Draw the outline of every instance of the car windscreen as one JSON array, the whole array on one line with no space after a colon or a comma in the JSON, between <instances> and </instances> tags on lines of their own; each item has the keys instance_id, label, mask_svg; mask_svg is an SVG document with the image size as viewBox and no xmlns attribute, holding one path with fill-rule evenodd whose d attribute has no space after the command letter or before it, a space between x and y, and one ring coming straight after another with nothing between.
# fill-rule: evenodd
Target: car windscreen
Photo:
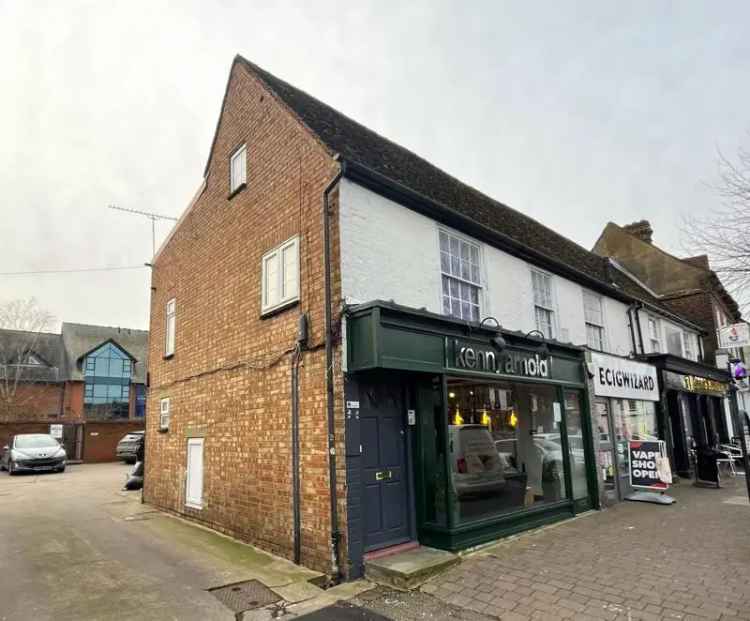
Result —
<instances>
[{"instance_id":1,"label":"car windscreen","mask_svg":"<svg viewBox=\"0 0 750 621\"><path fill-rule=\"evenodd\" d=\"M14 444L14 448L20 449L37 448L50 448L59 446L58 442L51 436L47 435L25 435L23 436L16 436Z\"/></svg>"}]
</instances>

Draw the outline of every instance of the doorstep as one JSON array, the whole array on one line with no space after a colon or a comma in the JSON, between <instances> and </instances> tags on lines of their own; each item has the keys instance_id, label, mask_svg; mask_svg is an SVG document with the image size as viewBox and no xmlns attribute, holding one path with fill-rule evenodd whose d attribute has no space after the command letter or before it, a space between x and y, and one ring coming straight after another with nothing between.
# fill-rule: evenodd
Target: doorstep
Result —
<instances>
[{"instance_id":1,"label":"doorstep","mask_svg":"<svg viewBox=\"0 0 750 621\"><path fill-rule=\"evenodd\" d=\"M415 548L376 558L365 559L365 576L367 580L400 590L413 590L435 575L447 569L460 562L460 557L456 554L443 550L421 546Z\"/></svg>"}]
</instances>

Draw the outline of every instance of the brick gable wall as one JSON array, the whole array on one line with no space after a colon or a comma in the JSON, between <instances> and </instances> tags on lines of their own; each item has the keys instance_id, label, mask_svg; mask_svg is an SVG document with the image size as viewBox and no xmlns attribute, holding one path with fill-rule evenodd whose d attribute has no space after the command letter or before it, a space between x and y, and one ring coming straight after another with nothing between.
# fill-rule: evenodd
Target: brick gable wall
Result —
<instances>
[{"instance_id":1,"label":"brick gable wall","mask_svg":"<svg viewBox=\"0 0 750 621\"><path fill-rule=\"evenodd\" d=\"M325 378L322 207L322 191L338 169L330 155L246 69L234 63L203 192L158 257L152 275L151 337L149 357L150 385L147 407L146 501L186 516L290 559L293 553L292 523L290 366L300 313L308 313L310 350L304 353L300 371L302 563L325 572L331 569ZM300 304L261 319L261 255L296 234L300 236ZM204 436L204 505L201 511L185 507L186 445L189 436ZM229 154L243 142L247 144L247 188L229 200ZM173 358L164 360L165 304L176 298L176 346ZM168 433L158 432L160 398L171 399L171 421ZM340 447L339 476L341 525L345 523L343 451ZM343 408L340 400L342 375L338 372L336 391L340 431L343 427ZM333 264L338 265L338 232L333 228ZM334 270L334 299L340 299L339 270ZM343 433L338 433L339 446L343 447Z\"/></svg>"}]
</instances>

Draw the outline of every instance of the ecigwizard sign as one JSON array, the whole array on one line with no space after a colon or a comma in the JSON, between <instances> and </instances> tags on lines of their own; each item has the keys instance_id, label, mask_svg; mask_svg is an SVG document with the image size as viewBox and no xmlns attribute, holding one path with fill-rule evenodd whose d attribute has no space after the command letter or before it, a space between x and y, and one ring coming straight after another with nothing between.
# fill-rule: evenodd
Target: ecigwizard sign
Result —
<instances>
[{"instance_id":1,"label":"ecigwizard sign","mask_svg":"<svg viewBox=\"0 0 750 621\"><path fill-rule=\"evenodd\" d=\"M623 358L597 353L591 353L594 378L593 379L596 396L638 400L659 401L659 392L656 368L650 365Z\"/></svg>"}]
</instances>

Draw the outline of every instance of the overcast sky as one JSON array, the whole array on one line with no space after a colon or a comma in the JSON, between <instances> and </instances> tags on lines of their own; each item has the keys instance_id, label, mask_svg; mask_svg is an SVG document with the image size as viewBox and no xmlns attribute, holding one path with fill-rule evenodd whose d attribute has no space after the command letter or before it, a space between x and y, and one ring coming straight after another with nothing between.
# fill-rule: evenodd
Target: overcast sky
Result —
<instances>
[{"instance_id":1,"label":"overcast sky","mask_svg":"<svg viewBox=\"0 0 750 621\"><path fill-rule=\"evenodd\" d=\"M746 2L435 2L186 2L36 2L0 0L0 181L2 208L0 223L0 272L140 266L151 256L151 226L147 219L106 209L110 203L179 217L200 182L231 62L237 52L489 194L590 248L608 219L621 224L647 217L652 223L658 245L680 254L679 226L684 213L710 214L719 201L705 185L716 177L716 147L732 154L746 140L750 121L750 5ZM148 324L148 269L59 275L0 276L0 301L33 295L60 320L143 328ZM169 231L168 221L157 225L159 241Z\"/></svg>"}]
</instances>

